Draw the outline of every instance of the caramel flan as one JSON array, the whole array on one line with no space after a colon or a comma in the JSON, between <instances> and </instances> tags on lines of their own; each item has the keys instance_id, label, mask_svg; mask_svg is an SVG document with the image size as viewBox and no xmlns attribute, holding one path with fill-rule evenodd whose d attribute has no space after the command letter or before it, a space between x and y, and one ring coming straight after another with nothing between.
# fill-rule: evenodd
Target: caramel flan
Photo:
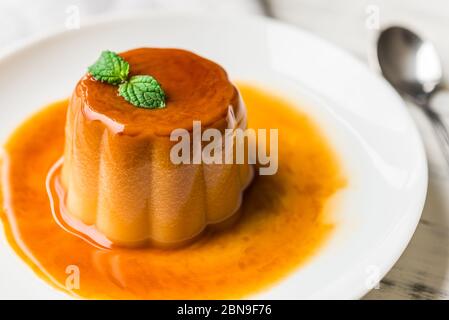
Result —
<instances>
[{"instance_id":1,"label":"caramel flan","mask_svg":"<svg viewBox=\"0 0 449 320\"><path fill-rule=\"evenodd\" d=\"M241 98L222 67L189 51L174 49L139 48L119 55L129 63L130 76L141 75L150 75L156 79L164 90L166 97L165 109L148 109L136 107L117 94L117 87L97 80L88 72L77 84L69 103L65 132L65 148L61 179L65 194L64 198L66 214L94 228L116 245L131 246L150 243L173 245L184 242L198 235L207 225L221 223L231 218L239 209L243 191L252 178L252 169L249 164L174 164L170 159L170 151L176 142L169 138L174 129L185 129L192 135L194 121L200 121L202 128L215 128L224 133L225 129L246 128L246 112Z\"/></svg>"}]
</instances>

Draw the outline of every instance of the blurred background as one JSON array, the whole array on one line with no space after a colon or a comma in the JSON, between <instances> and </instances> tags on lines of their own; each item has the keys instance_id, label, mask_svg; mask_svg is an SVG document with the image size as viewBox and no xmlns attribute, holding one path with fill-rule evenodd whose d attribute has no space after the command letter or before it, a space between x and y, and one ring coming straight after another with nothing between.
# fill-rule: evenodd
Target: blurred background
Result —
<instances>
[{"instance_id":1,"label":"blurred background","mask_svg":"<svg viewBox=\"0 0 449 320\"><path fill-rule=\"evenodd\" d=\"M418 30L435 42L443 57L449 57L449 41L446 41L446 31L449 26L449 2L445 0L339 0L186 0L0 0L0 47L9 45L17 40L44 33L55 28L74 28L74 20L78 14L81 25L94 17L109 14L120 14L132 12L153 11L166 9L195 11L216 12L232 14L252 14L267 15L303 27L353 52L364 60L371 31L393 23L399 23ZM444 60L445 66L449 68L449 58Z\"/></svg>"},{"instance_id":2,"label":"blurred background","mask_svg":"<svg viewBox=\"0 0 449 320\"><path fill-rule=\"evenodd\" d=\"M445 0L297 0L0 0L0 55L33 37L42 36L53 30L76 29L93 19L110 14L117 15L148 11L169 10L199 11L209 13L218 12L231 15L255 15L268 16L301 27L329 41L346 50L371 67L370 55L374 47L376 36L381 29L394 23L408 27L434 42L446 70L445 79L449 83L449 44L447 32L449 28L449 1ZM393 269L381 282L378 288L367 295L366 299L449 299L449 171L443 159L430 124L417 107L409 104L411 114L415 119L426 146L430 172L429 192L421 222L408 248ZM444 121L449 125L449 91L444 90L432 100L432 107L443 116Z\"/></svg>"}]
</instances>

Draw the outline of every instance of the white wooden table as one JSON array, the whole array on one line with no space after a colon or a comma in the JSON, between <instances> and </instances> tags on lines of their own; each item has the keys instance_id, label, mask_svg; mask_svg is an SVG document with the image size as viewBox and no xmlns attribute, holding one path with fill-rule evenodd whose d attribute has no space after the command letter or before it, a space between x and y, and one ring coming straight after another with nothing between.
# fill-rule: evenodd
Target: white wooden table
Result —
<instances>
[{"instance_id":1,"label":"white wooden table","mask_svg":"<svg viewBox=\"0 0 449 320\"><path fill-rule=\"evenodd\" d=\"M447 72L445 81L449 82L449 43L447 39L447 31L449 27L449 2L444 0L430 0L426 1L414 0L403 1L399 0L342 0L338 1L318 0L267 0L268 11L275 17L310 30L314 33L335 43L351 52L363 61L368 62L367 53L376 31L371 20L377 13L380 28L389 24L398 23L408 26L422 33L434 41L441 56ZM422 134L426 147L430 170L429 191L421 221L407 249L393 268L381 282L379 288L366 295L365 299L449 299L449 171L445 166L443 160L428 122L416 107L409 106ZM446 123L449 123L449 92L435 98L434 107L445 115Z\"/></svg>"}]
</instances>

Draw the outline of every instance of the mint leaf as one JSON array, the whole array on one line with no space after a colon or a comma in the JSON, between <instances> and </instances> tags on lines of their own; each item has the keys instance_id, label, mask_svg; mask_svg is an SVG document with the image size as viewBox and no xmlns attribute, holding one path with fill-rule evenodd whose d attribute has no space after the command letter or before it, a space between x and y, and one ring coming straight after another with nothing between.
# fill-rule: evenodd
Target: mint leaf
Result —
<instances>
[{"instance_id":1,"label":"mint leaf","mask_svg":"<svg viewBox=\"0 0 449 320\"><path fill-rule=\"evenodd\" d=\"M137 107L153 109L165 108L165 94L159 83L152 77L148 75L139 75L131 77L128 82L127 80L129 72L129 64L125 60L115 53L111 51L103 51L97 61L87 69L95 80L114 85L119 85L118 91L119 95L132 104Z\"/></svg>"},{"instance_id":2,"label":"mint leaf","mask_svg":"<svg viewBox=\"0 0 449 320\"><path fill-rule=\"evenodd\" d=\"M119 95L129 102L135 106L144 108L155 109L165 108L165 94L159 83L153 77L146 75L138 75L134 76L127 82L120 84L119 89Z\"/></svg>"},{"instance_id":3,"label":"mint leaf","mask_svg":"<svg viewBox=\"0 0 449 320\"><path fill-rule=\"evenodd\" d=\"M125 60L115 53L111 51L103 51L101 55L97 61L87 69L96 80L110 84L116 85L122 83L127 79L129 71L129 64Z\"/></svg>"}]
</instances>

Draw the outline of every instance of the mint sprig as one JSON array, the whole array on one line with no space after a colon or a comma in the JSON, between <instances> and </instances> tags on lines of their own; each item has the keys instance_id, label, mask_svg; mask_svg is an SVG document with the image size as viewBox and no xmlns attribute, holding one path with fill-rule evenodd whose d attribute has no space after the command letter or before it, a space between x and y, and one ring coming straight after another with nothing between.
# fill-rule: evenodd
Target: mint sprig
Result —
<instances>
[{"instance_id":1,"label":"mint sprig","mask_svg":"<svg viewBox=\"0 0 449 320\"><path fill-rule=\"evenodd\" d=\"M96 80L110 84L116 85L122 83L127 79L129 71L129 64L125 60L115 53L111 51L103 51L101 55L97 61L87 69Z\"/></svg>"},{"instance_id":2,"label":"mint sprig","mask_svg":"<svg viewBox=\"0 0 449 320\"><path fill-rule=\"evenodd\" d=\"M152 76L144 75L138 75L133 77L128 81L120 84L119 89L119 95L129 102L138 107L154 109L165 108L165 94L160 85Z\"/></svg>"},{"instance_id":3,"label":"mint sprig","mask_svg":"<svg viewBox=\"0 0 449 320\"><path fill-rule=\"evenodd\" d=\"M107 83L113 85L119 85L118 94L136 107L152 109L160 109L166 106L166 96L162 88L155 78L149 75L138 75L131 77L128 81L129 65L122 57L111 51L103 51L100 57L88 70L95 80Z\"/></svg>"}]
</instances>

